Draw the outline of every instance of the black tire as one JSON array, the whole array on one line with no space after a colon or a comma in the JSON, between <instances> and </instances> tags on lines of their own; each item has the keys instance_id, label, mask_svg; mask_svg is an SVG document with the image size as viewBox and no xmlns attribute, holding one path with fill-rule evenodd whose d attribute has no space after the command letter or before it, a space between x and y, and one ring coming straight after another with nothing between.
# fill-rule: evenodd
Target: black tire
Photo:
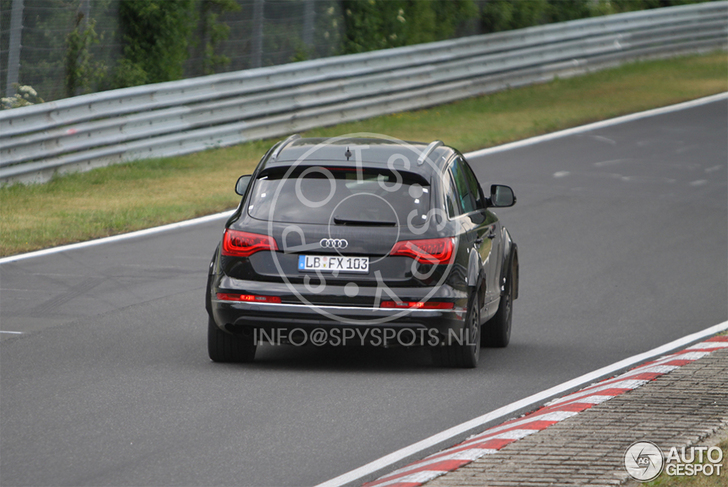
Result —
<instances>
[{"instance_id":1,"label":"black tire","mask_svg":"<svg viewBox=\"0 0 728 487\"><path fill-rule=\"evenodd\" d=\"M498 309L495 315L487 322L483 325L483 329L481 335L481 343L482 347L503 348L509 344L511 332L512 318L514 282L512 276L512 265L507 272L504 292L501 296Z\"/></svg>"},{"instance_id":2,"label":"black tire","mask_svg":"<svg viewBox=\"0 0 728 487\"><path fill-rule=\"evenodd\" d=\"M466 326L467 334L462 343L457 343L441 346L436 346L431 349L433 360L435 364L442 367L459 368L477 368L480 351L480 334L481 330L480 321L480 306L478 302L478 297L479 293L476 291L471 294L468 305L468 311L466 317Z\"/></svg>"},{"instance_id":3,"label":"black tire","mask_svg":"<svg viewBox=\"0 0 728 487\"><path fill-rule=\"evenodd\" d=\"M210 359L216 362L231 362L235 363L250 362L254 360L256 349L256 345L253 340L253 336L242 336L229 334L219 329L212 317L209 317L208 326L208 352Z\"/></svg>"}]
</instances>

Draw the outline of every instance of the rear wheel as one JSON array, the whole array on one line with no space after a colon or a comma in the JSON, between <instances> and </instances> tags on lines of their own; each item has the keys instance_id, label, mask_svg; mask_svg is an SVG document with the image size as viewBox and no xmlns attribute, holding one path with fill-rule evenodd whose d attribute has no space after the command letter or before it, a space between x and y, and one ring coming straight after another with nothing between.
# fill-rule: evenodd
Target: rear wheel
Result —
<instances>
[{"instance_id":1,"label":"rear wheel","mask_svg":"<svg viewBox=\"0 0 728 487\"><path fill-rule=\"evenodd\" d=\"M455 343L442 346L436 346L431 349L433 358L436 365L444 367L465 368L473 368L477 367L480 351L480 308L478 300L478 291L472 293L469 301L465 329L460 341ZM448 340L453 338L449 335Z\"/></svg>"},{"instance_id":2,"label":"rear wheel","mask_svg":"<svg viewBox=\"0 0 728 487\"><path fill-rule=\"evenodd\" d=\"M210 359L216 362L249 362L253 361L256 350L256 345L253 340L253 336L233 335L220 330L210 315L208 322L208 352Z\"/></svg>"},{"instance_id":3,"label":"rear wheel","mask_svg":"<svg viewBox=\"0 0 728 487\"><path fill-rule=\"evenodd\" d=\"M503 294L501 296L499 306L495 315L487 322L483 326L481 337L481 346L490 347L502 348L507 346L510 340L512 318L513 296L513 288L514 284L512 276L512 268L509 268L506 277Z\"/></svg>"}]
</instances>

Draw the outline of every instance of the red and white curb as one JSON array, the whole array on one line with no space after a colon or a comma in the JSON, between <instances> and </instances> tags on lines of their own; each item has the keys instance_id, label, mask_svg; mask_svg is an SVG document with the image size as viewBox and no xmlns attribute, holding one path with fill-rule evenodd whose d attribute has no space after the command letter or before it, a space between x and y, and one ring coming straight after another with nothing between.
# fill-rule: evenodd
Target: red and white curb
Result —
<instances>
[{"instance_id":1,"label":"red and white curb","mask_svg":"<svg viewBox=\"0 0 728 487\"><path fill-rule=\"evenodd\" d=\"M365 484L364 487L415 487L474 461L482 456L495 453L506 445L537 432L605 401L637 388L658 377L696 360L704 357L716 350L728 347L728 336L716 336L705 341L646 363L618 376L607 379L568 395L551 401L541 408L520 418L513 419L472 437L457 445L427 457Z\"/></svg>"}]
</instances>

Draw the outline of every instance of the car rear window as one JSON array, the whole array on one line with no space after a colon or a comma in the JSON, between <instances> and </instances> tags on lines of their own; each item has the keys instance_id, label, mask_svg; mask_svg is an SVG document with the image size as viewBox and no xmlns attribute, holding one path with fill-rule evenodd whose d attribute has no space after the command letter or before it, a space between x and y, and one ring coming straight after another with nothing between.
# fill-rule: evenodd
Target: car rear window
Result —
<instances>
[{"instance_id":1,"label":"car rear window","mask_svg":"<svg viewBox=\"0 0 728 487\"><path fill-rule=\"evenodd\" d=\"M422 225L430 208L430 184L422 176L407 172L367 168L360 169L317 166L295 167L287 174L289 167L266 172L255 181L248 209L250 216L257 219L288 223L351 225L366 226Z\"/></svg>"}]
</instances>

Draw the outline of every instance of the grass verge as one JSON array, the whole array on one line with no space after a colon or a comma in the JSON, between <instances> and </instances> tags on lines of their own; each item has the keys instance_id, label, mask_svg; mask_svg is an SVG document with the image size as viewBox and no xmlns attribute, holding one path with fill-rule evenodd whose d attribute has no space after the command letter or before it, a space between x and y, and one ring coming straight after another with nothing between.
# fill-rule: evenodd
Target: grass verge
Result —
<instances>
[{"instance_id":1,"label":"grass verge","mask_svg":"<svg viewBox=\"0 0 728 487\"><path fill-rule=\"evenodd\" d=\"M728 466L728 439L723 439L717 446L723 451L720 474L717 473L716 463L711 470L711 475L706 475L702 472L692 475L686 475L684 469L682 475L670 475L664 470L657 479L640 485L646 487L725 487L728 483L728 471L725 470ZM695 465L699 462L695 462L690 465ZM707 464L704 460L703 465ZM688 473L693 473L693 470Z\"/></svg>"},{"instance_id":2,"label":"grass verge","mask_svg":"<svg viewBox=\"0 0 728 487\"><path fill-rule=\"evenodd\" d=\"M140 161L57 178L46 184L29 186L17 185L0 188L0 254L4 256L122 233L187 219L233 208L238 200L232 188L239 175L251 172L273 141L258 141L228 148L216 149L180 157ZM355 132L382 133L405 140L426 141L438 139L463 151L473 150L604 119L728 91L728 57L724 51L711 54L633 63L596 73L464 100L428 109L390 115L306 132L305 136L332 136Z\"/></svg>"}]
</instances>

